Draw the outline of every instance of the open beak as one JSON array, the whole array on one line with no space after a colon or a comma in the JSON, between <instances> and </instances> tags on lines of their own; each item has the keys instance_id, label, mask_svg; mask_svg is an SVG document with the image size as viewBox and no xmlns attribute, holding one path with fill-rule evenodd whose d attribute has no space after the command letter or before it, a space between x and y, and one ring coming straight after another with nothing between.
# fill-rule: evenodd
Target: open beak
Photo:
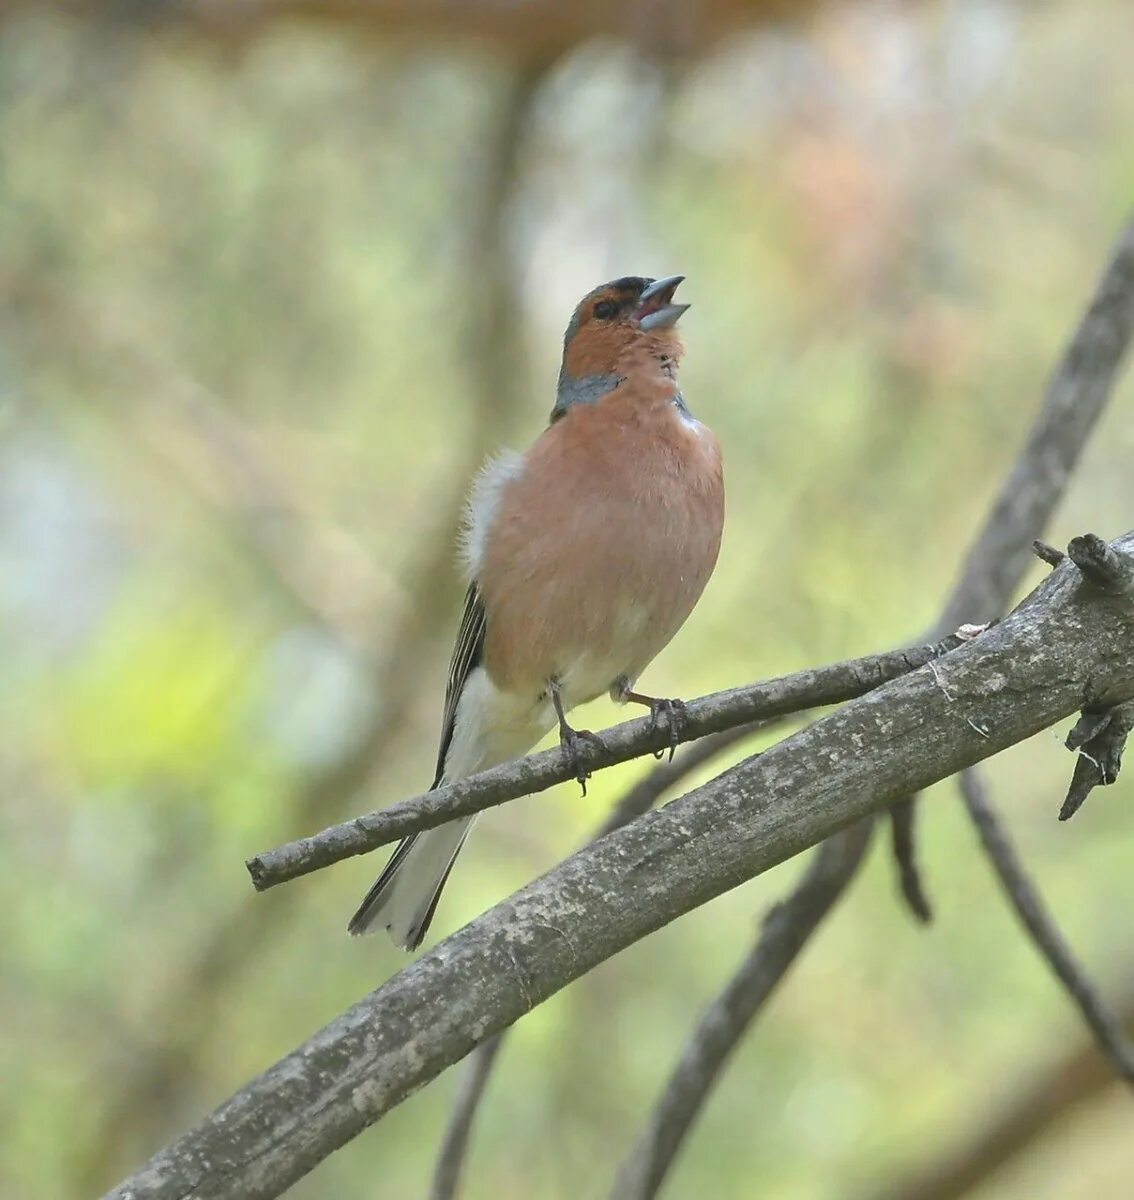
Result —
<instances>
[{"instance_id":1,"label":"open beak","mask_svg":"<svg viewBox=\"0 0 1134 1200\"><path fill-rule=\"evenodd\" d=\"M686 304L676 304L672 303L674 293L684 278L681 274L654 281L641 294L636 314L640 327L645 330L672 328L681 316L690 306Z\"/></svg>"}]
</instances>

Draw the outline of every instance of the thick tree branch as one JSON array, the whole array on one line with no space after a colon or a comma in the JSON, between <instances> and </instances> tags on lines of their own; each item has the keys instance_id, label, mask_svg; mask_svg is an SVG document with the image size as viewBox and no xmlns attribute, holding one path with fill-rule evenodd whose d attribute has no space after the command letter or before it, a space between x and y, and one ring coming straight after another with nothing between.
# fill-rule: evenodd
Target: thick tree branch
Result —
<instances>
[{"instance_id":1,"label":"thick tree branch","mask_svg":"<svg viewBox=\"0 0 1134 1200\"><path fill-rule=\"evenodd\" d=\"M665 807L646 814L581 851L439 944L240 1091L194 1131L179 1139L111 1194L119 1200L265 1200L278 1194L412 1092L571 981L654 930L905 795L912 794L1048 727L1081 708L1087 694L1116 703L1134 697L1134 604L1084 586L1076 567L1060 566L1008 619L933 665L888 682ZM1119 548L1134 552L1134 533Z\"/></svg>"},{"instance_id":2,"label":"thick tree branch","mask_svg":"<svg viewBox=\"0 0 1134 1200\"><path fill-rule=\"evenodd\" d=\"M736 1045L855 874L864 857L874 825L868 818L832 836L817 850L806 873L787 900L771 909L757 942L728 984L702 1015L647 1124L619 1170L611 1200L647 1200L654 1196Z\"/></svg>"},{"instance_id":3,"label":"thick tree branch","mask_svg":"<svg viewBox=\"0 0 1134 1200\"><path fill-rule=\"evenodd\" d=\"M960 786L965 803L981 838L984 848L1017 915L1052 970L1079 1008L1099 1047L1121 1077L1134 1087L1134 1047L1124 1039L1120 1025L1108 1011L1060 932L1037 891L1024 871L1011 844L1001 830L993 812L982 777L976 769L970 768L960 775Z\"/></svg>"},{"instance_id":4,"label":"thick tree branch","mask_svg":"<svg viewBox=\"0 0 1134 1200\"><path fill-rule=\"evenodd\" d=\"M531 794L575 778L578 770L558 747L496 767L254 856L246 864L257 890L264 890L353 856L363 854L415 832ZM708 695L688 702L677 741L684 742L761 721L852 699L919 667L959 645L959 639L948 638L938 644L914 646L839 663ZM578 759L588 773L669 748L669 731L652 725L650 718L638 718L603 731L601 746L586 741L578 747Z\"/></svg>"}]
</instances>

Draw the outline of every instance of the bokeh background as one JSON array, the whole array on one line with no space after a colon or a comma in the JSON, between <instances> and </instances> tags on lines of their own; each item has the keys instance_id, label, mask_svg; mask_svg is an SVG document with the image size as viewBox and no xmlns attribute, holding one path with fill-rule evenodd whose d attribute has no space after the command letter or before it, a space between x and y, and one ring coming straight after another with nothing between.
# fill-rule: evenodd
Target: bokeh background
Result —
<instances>
[{"instance_id":1,"label":"bokeh background","mask_svg":"<svg viewBox=\"0 0 1134 1200\"><path fill-rule=\"evenodd\" d=\"M904 642L932 623L966 544L1018 445L1134 195L1134 12L1127 0L680 4L165 2L0 4L0 1192L16 1200L92 1197L403 963L384 939L348 940L343 928L380 855L255 897L241 863L251 852L417 791L429 780L460 590L450 555L464 486L486 452L536 437L550 407L562 328L579 294L619 273L687 274L685 395L724 442L731 509L720 567L695 616L645 679L654 693L690 695ZM1134 1163L1131 1101L1098 1064L1074 1013L1012 921L949 784L923 806L923 859L938 918L926 932L902 911L883 844L738 1054L683 1154L666 1194L742 1200L927 1196L899 1182L1031 1099L1047 1114L1023 1126L1020 1154L953 1194L985 1200L1128 1198ZM744 953L766 908L799 871L795 862L722 898L634 947L524 1019L505 1048L476 1133L465 1195L533 1200L603 1196L695 1017ZM1112 1003L1134 1018L1134 778L1095 795L1069 827L1055 819L1072 763L1053 730L997 760L991 778L1012 830L1067 931ZM570 852L645 767L635 764L494 812L481 822L447 891L434 932L449 932ZM318 1169L293 1194L308 1197L422 1196L458 1074L451 1071ZM1049 534L1056 543L1085 528L1112 535L1134 526L1134 386L1124 381ZM597 728L617 718L605 700L584 718Z\"/></svg>"}]
</instances>

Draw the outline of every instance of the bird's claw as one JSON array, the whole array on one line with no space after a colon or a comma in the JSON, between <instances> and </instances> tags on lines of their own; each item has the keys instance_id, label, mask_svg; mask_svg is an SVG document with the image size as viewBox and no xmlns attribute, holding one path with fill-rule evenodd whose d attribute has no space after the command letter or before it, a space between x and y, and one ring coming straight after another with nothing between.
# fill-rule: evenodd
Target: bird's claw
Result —
<instances>
[{"instance_id":1,"label":"bird's claw","mask_svg":"<svg viewBox=\"0 0 1134 1200\"><path fill-rule=\"evenodd\" d=\"M586 783L591 773L582 764L580 754L580 742L587 741L603 750L606 746L599 735L587 729L576 730L565 724L560 727L560 741L568 764L581 787L583 796L587 794Z\"/></svg>"},{"instance_id":2,"label":"bird's claw","mask_svg":"<svg viewBox=\"0 0 1134 1200\"><path fill-rule=\"evenodd\" d=\"M659 728L659 720L664 715L669 735L668 761L672 761L678 744L680 731L688 717L686 703L679 699L654 699L650 701L651 728L655 730ZM659 759L667 752L663 749L654 752L654 758Z\"/></svg>"}]
</instances>

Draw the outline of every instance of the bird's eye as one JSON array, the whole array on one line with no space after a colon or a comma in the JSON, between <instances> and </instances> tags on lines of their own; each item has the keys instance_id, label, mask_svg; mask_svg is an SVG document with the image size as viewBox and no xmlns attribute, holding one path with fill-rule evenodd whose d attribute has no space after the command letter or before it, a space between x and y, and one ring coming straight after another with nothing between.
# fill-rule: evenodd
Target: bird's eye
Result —
<instances>
[{"instance_id":1,"label":"bird's eye","mask_svg":"<svg viewBox=\"0 0 1134 1200\"><path fill-rule=\"evenodd\" d=\"M604 300L599 302L595 305L594 312L595 317L603 320L613 318L618 310L617 303L612 300Z\"/></svg>"}]
</instances>

